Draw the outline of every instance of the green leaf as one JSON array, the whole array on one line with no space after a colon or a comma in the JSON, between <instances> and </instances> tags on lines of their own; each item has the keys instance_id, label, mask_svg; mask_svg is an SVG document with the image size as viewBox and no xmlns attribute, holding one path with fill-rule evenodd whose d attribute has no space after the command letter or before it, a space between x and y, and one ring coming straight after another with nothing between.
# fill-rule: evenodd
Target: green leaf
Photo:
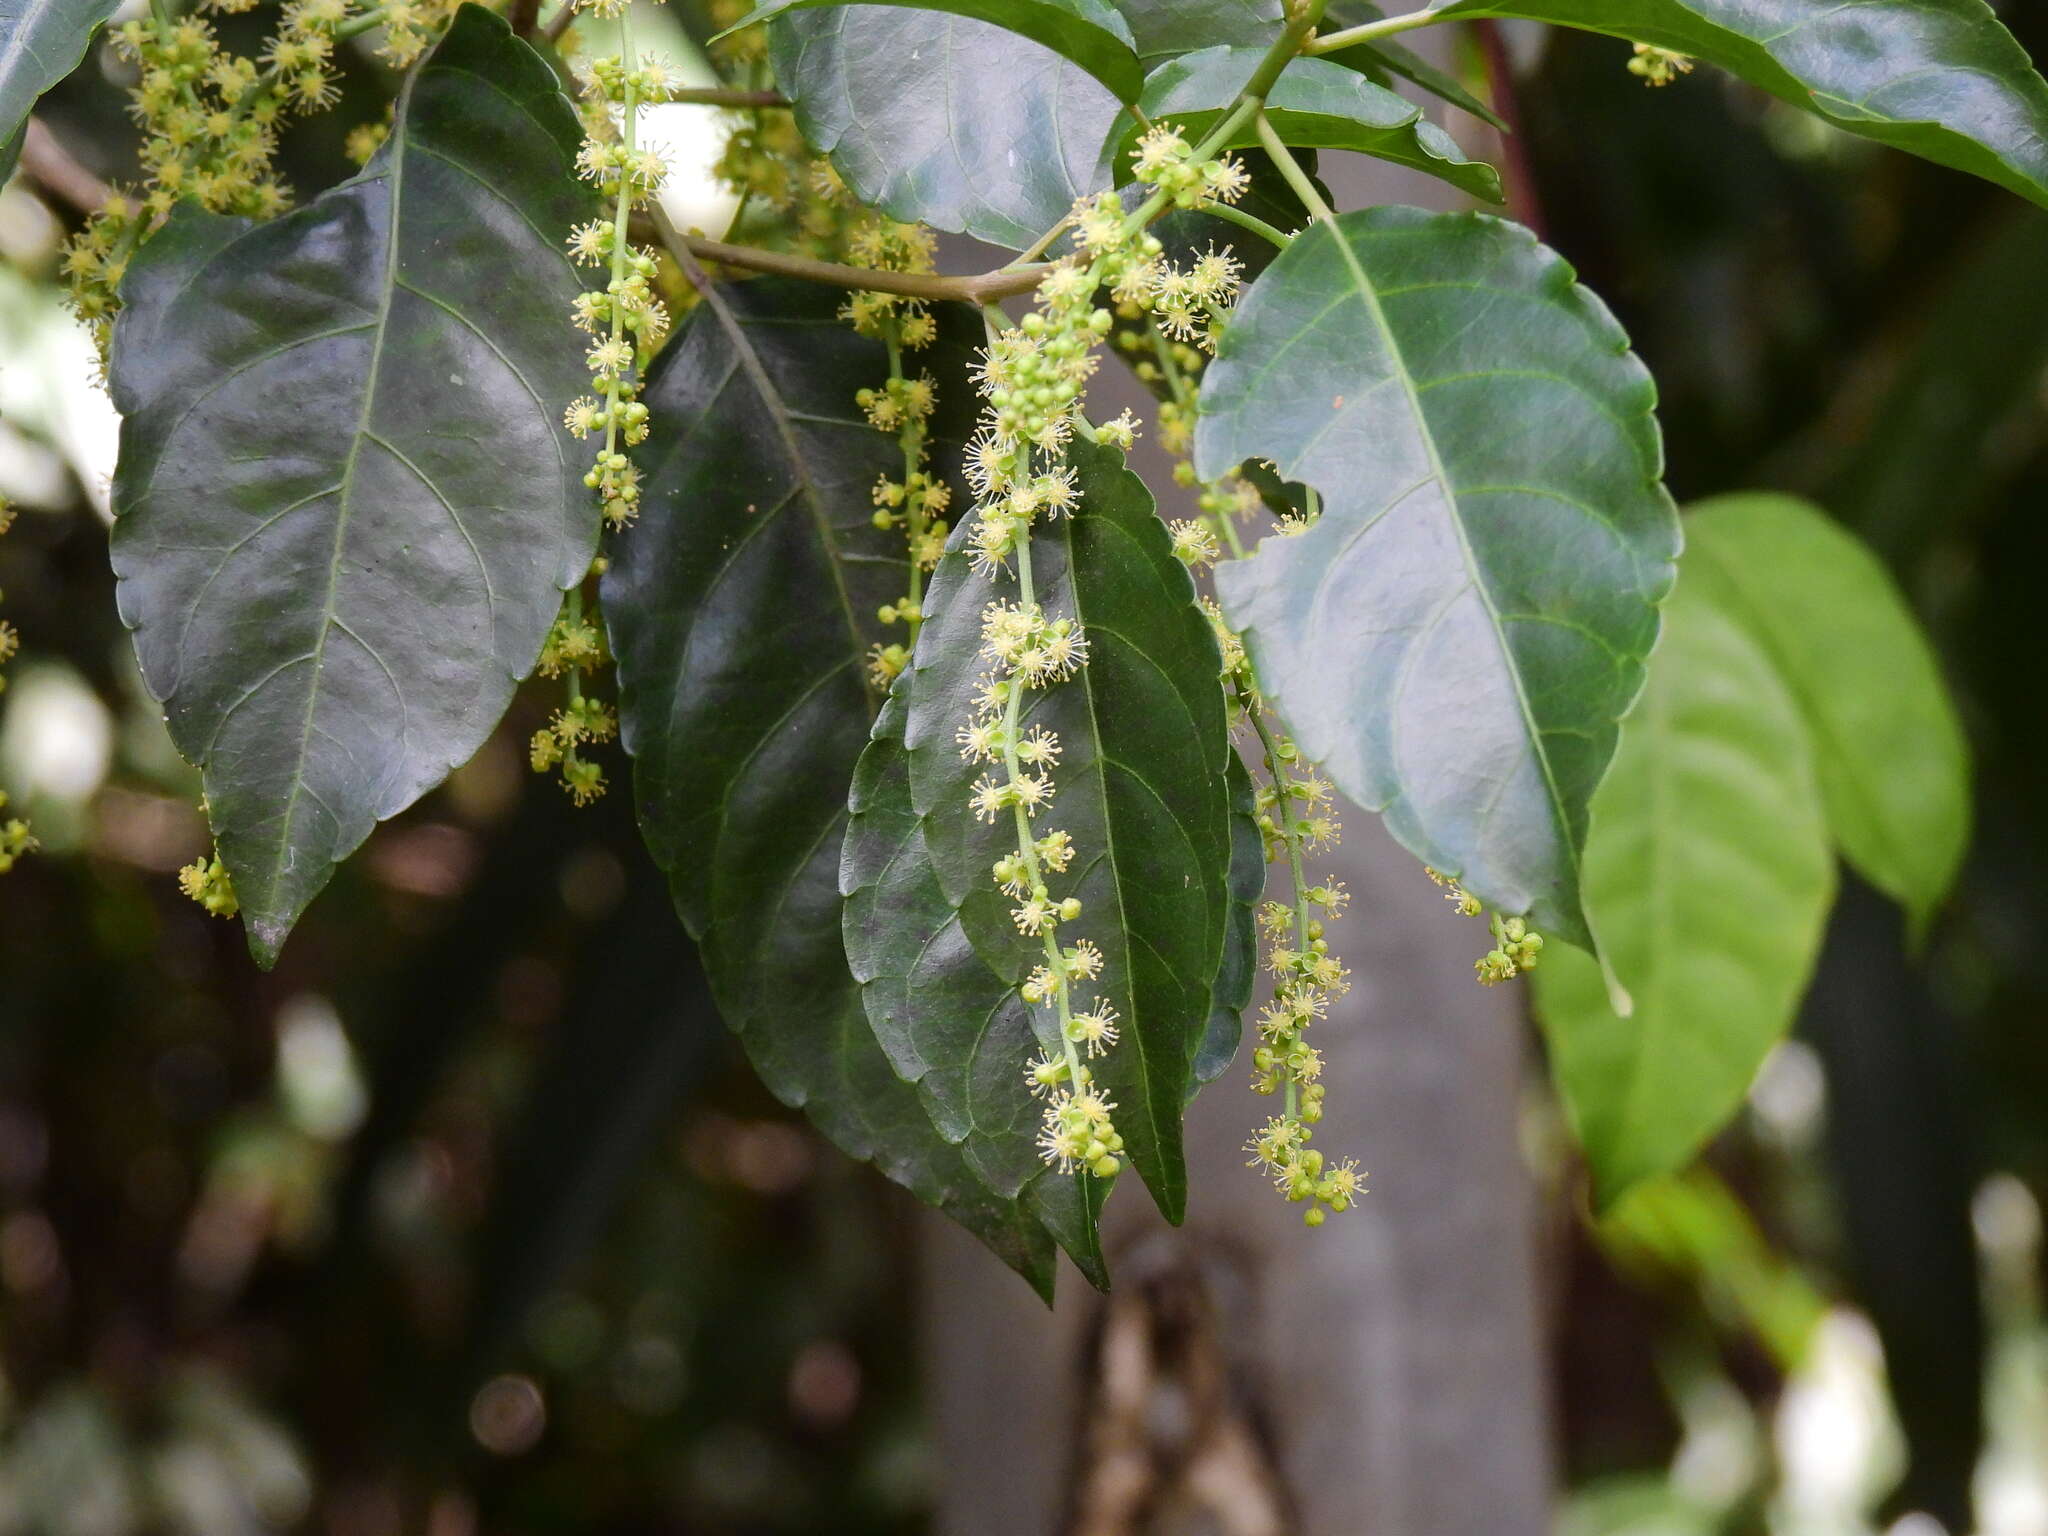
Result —
<instances>
[{"instance_id":1,"label":"green leaf","mask_svg":"<svg viewBox=\"0 0 2048 1536\"><path fill-rule=\"evenodd\" d=\"M1670 602L1643 699L1624 727L1613 768L1596 796L1585 862L1587 902L1613 968L1636 1002L1627 1021L1613 1013L1596 963L1570 951L1547 949L1535 977L1537 1009L1550 1049L1553 1073L1589 1162L1603 1208L1636 1182L1681 1167L1738 1106L1764 1057L1789 1026L1816 956L1835 884L1807 727L1770 658L1743 626L1694 585L1689 564Z\"/></svg>"},{"instance_id":2,"label":"green leaf","mask_svg":"<svg viewBox=\"0 0 2048 1536\"><path fill-rule=\"evenodd\" d=\"M780 16L770 27L771 58L778 84L792 100L805 139L828 158L857 197L897 218L967 234L1013 250L1023 250L1068 212L1074 200L1111 185L1106 138L1120 108L1114 95L1077 66L1029 39L986 21L883 6L858 5Z\"/></svg>"},{"instance_id":3,"label":"green leaf","mask_svg":"<svg viewBox=\"0 0 2048 1536\"><path fill-rule=\"evenodd\" d=\"M1062 1176L1045 1165L1035 1147L1042 1107L1025 1086L1024 1066L1040 1049L1061 1050L1055 1030L1042 1039L1014 983L1001 977L977 951L931 865L923 820L911 806L909 758L903 747L906 688L900 685L887 701L855 774L840 871L846 956L876 1038L902 1080L914 1084L934 1129L960 1152L982 1185L999 1200L1018 1201L1060 1241L1096 1286L1108 1286L1092 1204L1078 1190L1038 1189L1039 1185L1077 1185L1077 1175Z\"/></svg>"},{"instance_id":4,"label":"green leaf","mask_svg":"<svg viewBox=\"0 0 2048 1536\"><path fill-rule=\"evenodd\" d=\"M1813 734L1819 780L1831 829L1847 858L1876 886L1902 902L1922 928L1951 888L1970 838L1968 747L1932 651L1883 566L1866 547L1817 508L1789 496L1730 495L1701 503L1687 514L1686 580L1705 589L1763 645L1800 707Z\"/></svg>"},{"instance_id":5,"label":"green leaf","mask_svg":"<svg viewBox=\"0 0 2048 1536\"><path fill-rule=\"evenodd\" d=\"M1320 57L1356 70L1380 84L1387 84L1389 75L1398 76L1504 132L1509 125L1484 102L1477 98L1454 76L1427 61L1411 49L1389 37L1348 47ZM1368 0L1333 0L1327 7L1319 30L1325 34L1386 18L1386 10Z\"/></svg>"},{"instance_id":6,"label":"green leaf","mask_svg":"<svg viewBox=\"0 0 2048 1536\"><path fill-rule=\"evenodd\" d=\"M561 404L586 387L568 309L580 285L559 238L591 206L571 169L581 132L548 67L495 16L468 6L407 86L390 139L365 171L288 216L260 226L182 208L134 260L114 337L110 384L123 418L112 546L121 611L177 747L202 769L211 819L246 916L252 953L268 966L300 912L378 820L399 812L476 751L533 665L565 589L586 571L598 531L594 500L580 482L588 454L559 427Z\"/></svg>"},{"instance_id":7,"label":"green leaf","mask_svg":"<svg viewBox=\"0 0 2048 1536\"><path fill-rule=\"evenodd\" d=\"M1104 0L873 0L859 9L889 6L932 12L989 23L1030 40L1072 62L1125 103L1135 100L1143 85L1143 68L1133 47L1131 30L1120 14ZM768 0L720 37L768 19L807 9L847 9L846 0ZM936 44L942 33L925 34Z\"/></svg>"},{"instance_id":8,"label":"green leaf","mask_svg":"<svg viewBox=\"0 0 2048 1536\"><path fill-rule=\"evenodd\" d=\"M1033 1223L995 1202L928 1122L913 1088L899 1080L871 1035L841 941L838 869L851 781L875 708L864 672L879 605L901 599L905 577L903 535L873 528L870 490L879 475L901 476L901 448L864 421L853 396L888 377L886 351L839 320L840 294L796 281L764 279L714 287L651 373L645 397L652 413L641 521L618 539L602 595L618 668L622 738L634 761L634 789L643 837L703 955L715 999L770 1091L805 1110L829 1139L964 1223L1042 1291L1050 1285L1050 1248ZM955 437L974 409L962 331L980 336L978 319L945 311L941 341L913 360L940 378L940 430Z\"/></svg>"},{"instance_id":9,"label":"green leaf","mask_svg":"<svg viewBox=\"0 0 2048 1536\"><path fill-rule=\"evenodd\" d=\"M1267 864L1264 842L1256 820L1253 780L1234 751L1227 766L1232 808L1230 862L1227 886L1228 902L1223 955L1212 993L1210 1020L1191 1065L1190 1101L1196 1088L1216 1080L1228 1068L1240 1043L1242 1015L1256 989L1258 953L1255 913L1266 882Z\"/></svg>"},{"instance_id":10,"label":"green leaf","mask_svg":"<svg viewBox=\"0 0 2048 1536\"><path fill-rule=\"evenodd\" d=\"M1311 225L1247 292L1204 379L1195 446L1198 473L1209 480L1256 456L1322 492L1321 521L1296 537L1268 537L1251 557L1219 567L1216 586L1229 620L1244 634L1265 688L1306 752L1358 804L1380 812L1406 848L1508 913L1531 913L1540 929L1588 944L1579 891L1587 801L1612 755L1617 723L1638 694L1679 540L1675 514L1663 487L1653 385L1604 307L1527 230L1491 217L1388 207Z\"/></svg>"},{"instance_id":11,"label":"green leaf","mask_svg":"<svg viewBox=\"0 0 2048 1536\"><path fill-rule=\"evenodd\" d=\"M1148 66L1160 59L1220 44L1264 49L1277 39L1283 24L1281 0L1113 0L1130 29L1137 52Z\"/></svg>"},{"instance_id":12,"label":"green leaf","mask_svg":"<svg viewBox=\"0 0 2048 1536\"><path fill-rule=\"evenodd\" d=\"M11 174L18 159L25 124L41 96L71 73L82 59L92 37L118 7L119 0L0 0L0 142L0 180Z\"/></svg>"},{"instance_id":13,"label":"green leaf","mask_svg":"<svg viewBox=\"0 0 2048 1536\"><path fill-rule=\"evenodd\" d=\"M1355 150L1436 176L1474 196L1497 202L1503 200L1499 177L1493 166L1470 160L1444 130L1424 118L1419 107L1342 65L1308 57L1293 61L1267 94L1267 118L1288 145ZM1175 120L1192 142L1201 140L1224 115L1260 64L1264 49L1218 46L1176 57L1151 72L1139 105L1147 120ZM1126 116L1116 164L1123 165L1140 132L1137 122ZM1258 143L1254 125L1248 123L1221 148L1245 147Z\"/></svg>"},{"instance_id":14,"label":"green leaf","mask_svg":"<svg viewBox=\"0 0 2048 1536\"><path fill-rule=\"evenodd\" d=\"M1983 0L1857 0L1829 5L1818 0L1454 0L1435 9L1443 16L1525 18L1589 30L1663 47L1705 60L1845 130L1978 175L2048 207L2048 85Z\"/></svg>"},{"instance_id":15,"label":"green leaf","mask_svg":"<svg viewBox=\"0 0 2048 1536\"><path fill-rule=\"evenodd\" d=\"M1122 1041L1096 1064L1134 1163L1168 1220L1179 1221L1186 1201L1180 1115L1208 1020L1231 921L1232 775L1216 642L1143 485L1113 449L1079 442L1071 450L1083 501L1075 515L1040 526L1031 543L1036 594L1050 615L1078 618L1090 642L1090 662L1074 679L1033 695L1024 720L1056 731L1063 746L1051 823L1068 831L1078 851L1075 867L1054 892L1080 896L1084 914L1061 932L1068 940L1091 939L1106 955L1099 992L1121 1015ZM1011 826L984 824L965 814L971 785L982 770L959 755L954 732L973 715L983 606L1015 596L1016 582L977 576L959 549L947 553L935 576L912 670L906 731L913 805L923 818L931 863L972 944L1008 983L1019 983L1043 951L1012 930L989 868L1014 842Z\"/></svg>"},{"instance_id":16,"label":"green leaf","mask_svg":"<svg viewBox=\"0 0 2048 1536\"><path fill-rule=\"evenodd\" d=\"M1284 23L1282 0L1115 0L1130 25L1139 55L1149 68L1166 58L1220 45L1265 49L1277 40ZM1373 83L1385 86L1395 74L1499 128L1506 124L1451 77L1391 38L1368 44L1358 44L1327 56L1329 60L1367 76ZM1324 33L1382 18L1385 12L1364 0L1334 0L1326 9L1320 29Z\"/></svg>"}]
</instances>

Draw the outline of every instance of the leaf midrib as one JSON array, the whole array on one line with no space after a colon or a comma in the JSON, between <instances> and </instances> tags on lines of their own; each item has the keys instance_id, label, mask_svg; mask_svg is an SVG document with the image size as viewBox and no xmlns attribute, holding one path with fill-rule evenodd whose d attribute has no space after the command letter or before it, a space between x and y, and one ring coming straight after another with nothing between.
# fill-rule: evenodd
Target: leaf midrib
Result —
<instances>
[{"instance_id":1,"label":"leaf midrib","mask_svg":"<svg viewBox=\"0 0 2048 1536\"><path fill-rule=\"evenodd\" d=\"M293 829L297 806L306 787L308 750L324 675L324 655L328 639L335 625L341 562L352 517L356 466L367 437L382 378L381 358L395 292L406 144L402 133L385 177L389 197L384 274L370 347L370 377L341 474L337 513L318 636L311 658L311 670L289 794L286 800L268 883L271 893L282 884L287 862L294 849Z\"/></svg>"},{"instance_id":2,"label":"leaf midrib","mask_svg":"<svg viewBox=\"0 0 2048 1536\"><path fill-rule=\"evenodd\" d=\"M1389 356L1427 455L1432 476L1442 486L1450 521L1458 539L1462 558L1500 649L1504 670L1511 681L1528 744L1541 770L1546 792L1575 889L1581 878L1580 854L1571 834L1571 823L1529 702L1524 682L1483 569L1476 559L1463 520L1456 489L1442 461L1436 441L1398 337L1387 318L1376 291L1341 224L1332 221L1328 228L1388 349Z\"/></svg>"}]
</instances>

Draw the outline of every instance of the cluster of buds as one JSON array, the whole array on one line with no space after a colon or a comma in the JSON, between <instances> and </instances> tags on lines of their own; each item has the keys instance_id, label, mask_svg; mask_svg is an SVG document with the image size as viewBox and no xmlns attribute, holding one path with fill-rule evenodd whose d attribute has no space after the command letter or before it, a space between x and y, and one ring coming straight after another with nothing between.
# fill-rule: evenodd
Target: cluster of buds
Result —
<instances>
[{"instance_id":1,"label":"cluster of buds","mask_svg":"<svg viewBox=\"0 0 2048 1536\"><path fill-rule=\"evenodd\" d=\"M1496 985L1537 968L1544 943L1542 936L1528 927L1525 919L1493 913L1488 920L1495 946L1475 961L1475 974L1482 985ZM1484 904L1455 878L1425 866L1425 874L1444 891L1445 899L1463 916L1478 916L1485 912Z\"/></svg>"},{"instance_id":2,"label":"cluster of buds","mask_svg":"<svg viewBox=\"0 0 2048 1536\"><path fill-rule=\"evenodd\" d=\"M1059 929L1082 916L1078 897L1055 897L1049 881L1067 871L1076 853L1068 835L1037 826L1053 797L1060 744L1052 731L1020 726L1026 694L1059 685L1087 663L1087 639L1074 620L1049 616L1034 599L1029 539L1037 521L1073 512L1079 496L1064 450L1082 423L1082 400L1115 317L1096 300L1105 287L1114 303L1153 312L1205 316L1235 293L1236 265L1226 254L1207 259L1200 280L1175 273L1143 223L1166 205L1190 207L1242 193L1245 173L1233 161L1199 161L1176 133L1155 129L1140 150L1139 171L1156 192L1135 215L1112 193L1077 201L1068 219L1075 251L1051 264L1037 286L1034 307L1018 324L993 330L976 376L984 403L980 426L969 447L966 473L977 502L968 547L975 569L993 583L1015 566L1020 598L989 603L983 613L983 654L992 664L978 692L975 714L958 732L963 755L996 766L973 785L970 809L983 820L1013 817L1017 844L992 869L1020 932L1040 938L1046 958L1023 984L1026 1002L1053 1010L1059 1047L1026 1066L1027 1084L1047 1100L1038 1147L1048 1164L1108 1179L1119 1169L1123 1143L1086 1062L1116 1042L1116 1014L1101 998L1077 1008L1075 988L1098 980L1103 957L1092 944L1061 945ZM1118 446L1129 446L1135 427L1127 414L1088 433Z\"/></svg>"},{"instance_id":3,"label":"cluster of buds","mask_svg":"<svg viewBox=\"0 0 2048 1536\"><path fill-rule=\"evenodd\" d=\"M930 373L907 374L904 354L925 348L936 338L937 324L925 301L895 294L861 290L851 295L840 313L859 335L885 343L890 374L881 387L857 390L855 400L871 427L896 437L902 456L901 477L879 476L872 492L874 527L905 531L907 587L902 597L879 608L877 617L884 626L906 626L906 640L872 646L868 658L869 679L877 691L886 691L907 664L923 619L923 579L936 565L945 546L952 493L944 478L932 472L929 460L929 421L937 403L936 381ZM854 263L876 270L909 273L934 271L935 237L927 227L871 216L852 229L844 251Z\"/></svg>"},{"instance_id":4,"label":"cluster of buds","mask_svg":"<svg viewBox=\"0 0 2048 1536\"><path fill-rule=\"evenodd\" d=\"M291 115L323 109L337 100L335 52L342 40L379 27L378 53L399 68L420 56L454 7L443 0L396 0L359 11L354 0L293 0L283 7L278 30L257 58L225 50L207 18L139 16L111 30L114 48L137 71L129 108L143 128L140 187L116 192L68 246L63 260L73 308L94 330L103 351L117 303L118 285L136 246L177 202L189 200L216 212L266 219L288 208L291 195L275 175L273 161L280 127ZM214 0L216 12L252 10L256 0Z\"/></svg>"},{"instance_id":5,"label":"cluster of buds","mask_svg":"<svg viewBox=\"0 0 2048 1536\"><path fill-rule=\"evenodd\" d=\"M1245 646L1211 598L1202 602L1219 645L1223 677L1233 705L1233 724L1254 736L1264 771L1255 793L1256 817L1268 863L1286 868L1290 901L1266 900L1257 914L1266 967L1273 979L1273 997L1260 1011L1251 1085L1262 1096L1282 1098L1282 1106L1246 1144L1251 1166L1263 1171L1287 1200L1305 1204L1304 1223L1313 1228L1323 1224L1328 1212L1345 1212L1363 1192L1363 1177L1355 1161L1327 1164L1322 1152L1309 1145L1324 1114L1323 1058L1307 1037L1313 1025L1327 1016L1331 1002L1349 992L1349 971L1331 950L1325 926L1348 906L1350 895L1340 880L1309 883L1304 856L1336 845L1341 835L1331 783L1301 753L1267 709ZM1206 486L1199 519L1188 520L1211 549L1220 530L1238 547L1230 521L1249 486ZM1175 524L1177 550L1188 541Z\"/></svg>"},{"instance_id":6,"label":"cluster of buds","mask_svg":"<svg viewBox=\"0 0 2048 1536\"><path fill-rule=\"evenodd\" d=\"M39 846L26 821L16 817L10 817L0 822L0 875L9 872L19 858L35 850ZM0 791L0 811L5 811L8 802L6 794Z\"/></svg>"},{"instance_id":7,"label":"cluster of buds","mask_svg":"<svg viewBox=\"0 0 2048 1536\"><path fill-rule=\"evenodd\" d=\"M197 903L212 917L231 918L237 914L239 906L231 878L217 851L209 858L201 858L178 870L178 882L183 893Z\"/></svg>"},{"instance_id":8,"label":"cluster of buds","mask_svg":"<svg viewBox=\"0 0 2048 1536\"><path fill-rule=\"evenodd\" d=\"M578 807L587 806L603 795L607 786L600 763L580 755L577 749L584 744L602 744L615 738L618 719L610 706L578 692L530 739L529 762L537 773L559 768L563 785Z\"/></svg>"},{"instance_id":9,"label":"cluster of buds","mask_svg":"<svg viewBox=\"0 0 2048 1536\"><path fill-rule=\"evenodd\" d=\"M617 714L607 705L581 691L583 677L608 665L611 659L600 619L593 613L585 614L580 590L570 596L545 641L536 670L542 678L568 678L567 700L529 740L529 763L535 772L558 770L563 787L579 807L588 805L603 795L608 785L599 763L580 754L579 747L610 742L617 734ZM593 566L592 575L602 574L606 563L601 557Z\"/></svg>"},{"instance_id":10,"label":"cluster of buds","mask_svg":"<svg viewBox=\"0 0 2048 1536\"><path fill-rule=\"evenodd\" d=\"M1692 72L1694 60L1685 54L1644 43L1633 43L1633 53L1627 64L1629 72L1639 77L1650 87L1662 87L1672 83L1678 76Z\"/></svg>"}]
</instances>

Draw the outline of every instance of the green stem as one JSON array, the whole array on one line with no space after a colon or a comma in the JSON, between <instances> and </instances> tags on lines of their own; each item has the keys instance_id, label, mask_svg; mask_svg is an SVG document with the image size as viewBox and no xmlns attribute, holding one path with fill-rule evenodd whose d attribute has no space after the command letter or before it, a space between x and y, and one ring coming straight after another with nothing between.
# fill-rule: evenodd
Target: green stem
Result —
<instances>
[{"instance_id":1,"label":"green stem","mask_svg":"<svg viewBox=\"0 0 2048 1536\"><path fill-rule=\"evenodd\" d=\"M1432 7L1347 28L1306 42L1301 51L1310 56L1323 55L1382 37L1393 35L1446 19L1439 9Z\"/></svg>"},{"instance_id":2,"label":"green stem","mask_svg":"<svg viewBox=\"0 0 2048 1536\"><path fill-rule=\"evenodd\" d=\"M1291 243L1293 237L1289 234L1247 212L1225 203L1217 202L1206 208L1205 212L1250 231L1283 250Z\"/></svg>"},{"instance_id":3,"label":"green stem","mask_svg":"<svg viewBox=\"0 0 2048 1536\"><path fill-rule=\"evenodd\" d=\"M1295 159L1261 110L1257 116L1256 127L1260 143L1313 218L1326 222L1334 220L1334 214L1310 178Z\"/></svg>"},{"instance_id":4,"label":"green stem","mask_svg":"<svg viewBox=\"0 0 2048 1536\"><path fill-rule=\"evenodd\" d=\"M1261 103L1290 61L1300 53L1308 51L1307 39L1321 18L1327 0L1306 0L1289 20L1279 37L1275 40L1241 93L1241 101Z\"/></svg>"}]
</instances>

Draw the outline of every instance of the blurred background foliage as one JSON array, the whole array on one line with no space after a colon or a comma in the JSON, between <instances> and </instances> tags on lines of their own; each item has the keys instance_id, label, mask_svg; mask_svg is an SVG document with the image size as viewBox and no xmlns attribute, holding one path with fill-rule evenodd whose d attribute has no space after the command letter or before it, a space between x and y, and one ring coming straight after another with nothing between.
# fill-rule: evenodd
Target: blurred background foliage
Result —
<instances>
[{"instance_id":1,"label":"blurred background foliage","mask_svg":"<svg viewBox=\"0 0 2048 1536\"><path fill-rule=\"evenodd\" d=\"M206 844L195 787L141 691L114 608L103 525L112 418L57 304L56 246L73 214L19 179L0 196L0 486L25 512L0 549L0 588L26 642L0 715L0 776L45 843L0 883L0 1533L201 1533L906 1532L922 1529L933 1475L919 1412L910 1204L764 1095L722 1031L620 794L585 814L523 768L519 744L547 707L532 699L449 785L379 831L309 914L275 974L255 972L238 935L179 896L172 873ZM1810 494L1882 552L1939 644L1977 753L1978 838L1960 894L1918 950L1886 903L1852 888L1841 903L1806 1018L1699 1171L1641 1190L1600 1228L1589 1224L1558 1113L1532 1078L1525 1141L1548 1200L1560 1528L1575 1535L2048 1533L2048 1337L2040 1310L2042 1194L2048 1190L2048 848L2048 730L2036 685L2048 501L2048 218L1985 185L1855 140L1704 70L1656 94L1625 71L1626 46L1588 35L1505 32L1523 163L1518 207L1616 309L1660 382L1672 488L1681 501L1756 486ZM103 52L44 105L53 129L95 172L119 178L131 138ZM358 61L341 108L293 130L284 157L302 197L348 174L341 136L380 111L395 82ZM2008 8L2033 56L2048 57L2048 9ZM709 116L672 123L686 157L716 150Z\"/></svg>"}]
</instances>

